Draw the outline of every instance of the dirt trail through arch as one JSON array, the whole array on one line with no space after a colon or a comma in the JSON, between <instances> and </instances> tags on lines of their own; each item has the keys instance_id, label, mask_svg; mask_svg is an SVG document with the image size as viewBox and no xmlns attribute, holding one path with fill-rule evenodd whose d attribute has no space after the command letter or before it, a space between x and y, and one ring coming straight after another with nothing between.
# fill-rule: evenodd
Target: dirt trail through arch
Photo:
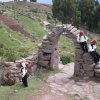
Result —
<instances>
[{"instance_id":1,"label":"dirt trail through arch","mask_svg":"<svg viewBox=\"0 0 100 100\"><path fill-rule=\"evenodd\" d=\"M78 77L73 77L74 67L74 63L70 63L70 64L63 66L63 67L60 72L54 75L48 77L47 82L37 95L33 96L31 94L24 99L27 100L100 100L100 87L99 80L96 80L96 81L92 78L93 79L88 79L88 77L84 77L83 79Z\"/></svg>"}]
</instances>

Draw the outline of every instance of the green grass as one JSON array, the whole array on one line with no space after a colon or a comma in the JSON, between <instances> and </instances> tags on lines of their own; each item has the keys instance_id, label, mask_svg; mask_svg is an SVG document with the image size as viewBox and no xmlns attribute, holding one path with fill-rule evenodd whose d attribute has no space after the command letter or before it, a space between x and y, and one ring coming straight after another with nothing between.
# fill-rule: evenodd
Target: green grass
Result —
<instances>
[{"instance_id":1,"label":"green grass","mask_svg":"<svg viewBox=\"0 0 100 100\"><path fill-rule=\"evenodd\" d=\"M34 94L42 87L43 83L40 79L34 76L33 76L29 78L29 87L25 88L25 86L24 88L21 82L16 84L17 85L9 86L1 86L0 89L0 98L1 96L0 100L23 100L26 98L24 97L32 93L33 94Z\"/></svg>"},{"instance_id":2,"label":"green grass","mask_svg":"<svg viewBox=\"0 0 100 100\"><path fill-rule=\"evenodd\" d=\"M74 61L74 54L75 48L73 43L71 39L67 38L68 37L61 36L59 43L59 52L61 59L64 65L65 64L69 63L73 61Z\"/></svg>"},{"instance_id":3,"label":"green grass","mask_svg":"<svg viewBox=\"0 0 100 100\"><path fill-rule=\"evenodd\" d=\"M41 23L36 20L33 20L25 16L19 15L17 17L20 23L28 32L32 33L35 38L39 41L41 41L41 40L45 34L47 34L48 31L44 30L44 26L43 28L40 24Z\"/></svg>"},{"instance_id":4,"label":"green grass","mask_svg":"<svg viewBox=\"0 0 100 100\"><path fill-rule=\"evenodd\" d=\"M47 34L48 31L44 30L43 28L38 21L34 20L32 20L29 18L25 16L19 15L18 18L19 21L23 27L31 33L33 33L33 34L37 40L39 40L40 43L42 39L45 34ZM59 43L59 51L61 58L63 56L67 56L71 58L70 61L70 62L73 61L74 57L74 46L70 39L65 37L63 37L61 36Z\"/></svg>"},{"instance_id":5,"label":"green grass","mask_svg":"<svg viewBox=\"0 0 100 100\"><path fill-rule=\"evenodd\" d=\"M10 29L6 26L2 24L0 26L0 44L3 44L6 49L10 49L13 50L18 58L18 59L22 57L22 55L25 55L23 54L27 52L27 54L32 54L36 52L37 50L37 44L30 41L31 40L23 36L17 32L15 32ZM11 34L11 38L10 36ZM15 39L12 39L13 38Z\"/></svg>"},{"instance_id":6,"label":"green grass","mask_svg":"<svg viewBox=\"0 0 100 100\"><path fill-rule=\"evenodd\" d=\"M25 100L25 97L29 95L36 95L43 86L44 85L44 81L46 80L49 75L59 72L59 70L57 69L54 71L49 71L45 70L42 72L40 72L40 74L34 76L30 76L29 79L29 86L26 88L22 86L22 82L16 84L12 86L0 86L0 100Z\"/></svg>"},{"instance_id":7,"label":"green grass","mask_svg":"<svg viewBox=\"0 0 100 100\"><path fill-rule=\"evenodd\" d=\"M39 21L37 20L33 20L31 19L27 16L21 15L16 13L16 17L15 15L16 18L19 22L25 29L26 30L30 33L33 34L34 38L35 36L36 45L41 42L44 35L48 33L48 30L44 30L44 27L41 26ZM59 50L60 56L64 58L66 60L67 60L66 57L67 55L67 58L71 58L70 61L73 61L74 57L74 47L72 42L71 44L71 40L65 37L61 37L60 41L59 42ZM41 20L41 16L44 16L44 14L40 13L33 13L34 16L40 17ZM7 11L8 15L10 15L10 11ZM12 11L11 13L13 13Z\"/></svg>"}]
</instances>

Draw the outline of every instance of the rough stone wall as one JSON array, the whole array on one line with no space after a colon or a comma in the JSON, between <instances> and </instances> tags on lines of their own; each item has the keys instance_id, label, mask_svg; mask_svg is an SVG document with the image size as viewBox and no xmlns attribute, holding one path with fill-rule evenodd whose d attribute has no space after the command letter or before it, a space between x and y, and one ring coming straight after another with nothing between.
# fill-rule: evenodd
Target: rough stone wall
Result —
<instances>
[{"instance_id":1,"label":"rough stone wall","mask_svg":"<svg viewBox=\"0 0 100 100\"><path fill-rule=\"evenodd\" d=\"M74 75L81 76L85 77L84 76L88 77L99 76L100 78L100 69L99 71L100 67L100 64L96 65L95 65L93 60L90 54L82 51L79 43L77 43L77 34L79 34L80 30L79 30L73 26L69 24L65 25L63 25L57 26L53 29L51 33L50 33L46 36L43 38L42 44L39 45L38 58L38 66L41 67L49 68L53 69L57 67L59 63L60 59L59 60L59 55L57 49L58 51L58 41L60 37L60 35L63 35L70 38L73 42L75 46L75 58L74 71Z\"/></svg>"},{"instance_id":2,"label":"rough stone wall","mask_svg":"<svg viewBox=\"0 0 100 100\"><path fill-rule=\"evenodd\" d=\"M58 47L58 41L62 32L63 32L63 27L61 26L58 27L58 26L52 30L53 31L47 34L49 35L44 36L42 42L43 43L39 45L38 58L38 66L40 67L44 67L48 69L50 68L53 69L57 67L59 63L60 58L59 60Z\"/></svg>"},{"instance_id":3,"label":"rough stone wall","mask_svg":"<svg viewBox=\"0 0 100 100\"><path fill-rule=\"evenodd\" d=\"M19 81L19 73L20 73L17 67L16 68L16 64L13 62L5 62L4 65L3 71L1 75L1 79L0 80L2 85L12 85Z\"/></svg>"},{"instance_id":4,"label":"rough stone wall","mask_svg":"<svg viewBox=\"0 0 100 100\"><path fill-rule=\"evenodd\" d=\"M11 62L4 62L3 64L3 68L2 71L3 69L2 73L0 77L0 84L5 85L13 85L18 82L22 79L20 75L20 67L19 63ZM37 67L37 55L33 55L35 56L31 56L24 59L24 61L27 61L28 63L28 71L30 75L34 75L32 74L36 73Z\"/></svg>"}]
</instances>

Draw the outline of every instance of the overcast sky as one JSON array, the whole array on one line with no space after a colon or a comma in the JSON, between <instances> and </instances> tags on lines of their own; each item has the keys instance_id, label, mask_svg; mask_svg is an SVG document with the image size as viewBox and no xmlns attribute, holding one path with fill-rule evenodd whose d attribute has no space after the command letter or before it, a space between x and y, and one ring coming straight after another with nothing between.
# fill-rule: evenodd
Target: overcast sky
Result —
<instances>
[{"instance_id":1,"label":"overcast sky","mask_svg":"<svg viewBox=\"0 0 100 100\"><path fill-rule=\"evenodd\" d=\"M52 0L37 0L37 2L41 3L52 4ZM0 0L1 2L5 2L12 1L14 0ZM31 0L26 0L29 1ZM19 0L21 1L23 0Z\"/></svg>"},{"instance_id":2,"label":"overcast sky","mask_svg":"<svg viewBox=\"0 0 100 100\"><path fill-rule=\"evenodd\" d=\"M52 0L37 0L37 2L41 3L52 4ZM0 1L5 2L12 1L14 0L0 0ZM26 0L29 1L31 0ZM23 0L21 0L21 1L22 1ZM100 3L100 0L99 1Z\"/></svg>"}]
</instances>

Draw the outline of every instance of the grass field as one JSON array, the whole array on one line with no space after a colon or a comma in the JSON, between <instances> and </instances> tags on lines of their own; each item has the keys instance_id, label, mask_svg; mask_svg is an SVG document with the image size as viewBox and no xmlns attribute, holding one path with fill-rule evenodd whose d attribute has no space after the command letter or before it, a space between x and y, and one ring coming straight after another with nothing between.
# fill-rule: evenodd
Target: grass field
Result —
<instances>
[{"instance_id":1,"label":"grass field","mask_svg":"<svg viewBox=\"0 0 100 100\"><path fill-rule=\"evenodd\" d=\"M28 80L29 84L29 86L27 88L23 87L22 82L16 84L12 86L0 86L0 100L25 100L25 97L29 95L29 94L34 95L38 93L41 88L42 88L44 84L43 84L45 80L46 80L49 75L59 72L59 70L57 69L54 71L49 71L45 70L39 74L34 76L30 76Z\"/></svg>"},{"instance_id":2,"label":"grass field","mask_svg":"<svg viewBox=\"0 0 100 100\"><path fill-rule=\"evenodd\" d=\"M35 53L37 50L37 44L30 41L31 40L27 38L20 34L21 33L15 32L13 31L6 26L2 24L0 26L0 45L3 45L4 50L8 50L9 49L13 51L16 56L17 60L18 59L25 56L25 54L28 55ZM2 53L6 54L2 51L2 47L0 50L0 55L3 55L4 56Z\"/></svg>"},{"instance_id":3,"label":"grass field","mask_svg":"<svg viewBox=\"0 0 100 100\"><path fill-rule=\"evenodd\" d=\"M19 22L29 33L33 34L34 38L35 37L37 43L37 41L41 41L44 35L47 34L48 31L44 29L44 27L40 25L40 22L36 20L33 20L27 17L28 16L18 15L17 18Z\"/></svg>"}]
</instances>

